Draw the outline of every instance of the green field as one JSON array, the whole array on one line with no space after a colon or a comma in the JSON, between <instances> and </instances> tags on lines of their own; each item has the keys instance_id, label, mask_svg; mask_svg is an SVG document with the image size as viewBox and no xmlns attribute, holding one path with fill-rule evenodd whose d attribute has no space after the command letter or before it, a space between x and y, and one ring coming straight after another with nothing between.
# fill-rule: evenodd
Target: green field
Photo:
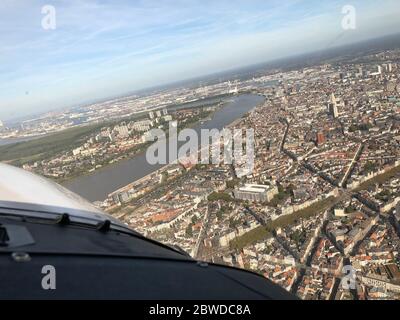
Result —
<instances>
[{"instance_id":1,"label":"green field","mask_svg":"<svg viewBox=\"0 0 400 320\"><path fill-rule=\"evenodd\" d=\"M365 182L355 189L353 190L356 192L364 190L377 183L382 183L386 181L399 174L400 172L400 166L396 166L387 172L379 175Z\"/></svg>"},{"instance_id":2,"label":"green field","mask_svg":"<svg viewBox=\"0 0 400 320\"><path fill-rule=\"evenodd\" d=\"M261 240L264 240L271 237L273 231L280 227L284 227L294 223L298 219L302 218L306 219L326 210L334 204L340 198L329 197L314 204L302 210L296 212L290 215L283 216L279 218L274 221L270 222L265 226L261 226L231 241L230 245L232 249L240 250L249 245Z\"/></svg>"},{"instance_id":3,"label":"green field","mask_svg":"<svg viewBox=\"0 0 400 320\"><path fill-rule=\"evenodd\" d=\"M260 226L246 233L241 236L234 239L230 242L230 247L233 249L240 250L249 245L268 238L272 236L272 234L266 227L262 226Z\"/></svg>"},{"instance_id":4,"label":"green field","mask_svg":"<svg viewBox=\"0 0 400 320\"><path fill-rule=\"evenodd\" d=\"M58 153L78 147L90 136L104 127L117 125L123 121L139 120L145 117L147 113L142 112L132 116L112 121L104 121L100 123L79 126L71 128L36 139L3 146L0 146L0 161L9 163L18 166L34 161L39 161L50 158Z\"/></svg>"},{"instance_id":5,"label":"green field","mask_svg":"<svg viewBox=\"0 0 400 320\"><path fill-rule=\"evenodd\" d=\"M106 121L99 123L79 126L68 129L36 139L2 146L0 146L0 161L12 164L18 166L34 161L39 161L50 158L59 153L78 147L92 134L99 130L103 127L116 125L124 121L130 121L143 119L147 116L147 112L141 112L131 116L111 121ZM213 112L203 112L196 121L191 121L189 124L195 123L203 117L208 116Z\"/></svg>"},{"instance_id":6,"label":"green field","mask_svg":"<svg viewBox=\"0 0 400 320\"><path fill-rule=\"evenodd\" d=\"M104 122L103 124L98 124L71 128L48 136L28 141L2 146L0 148L0 161L7 162L16 165L22 165L28 162L35 161L39 161L51 157L57 153L67 149L71 149L78 146L83 143L86 137L94 132L104 126Z\"/></svg>"}]
</instances>

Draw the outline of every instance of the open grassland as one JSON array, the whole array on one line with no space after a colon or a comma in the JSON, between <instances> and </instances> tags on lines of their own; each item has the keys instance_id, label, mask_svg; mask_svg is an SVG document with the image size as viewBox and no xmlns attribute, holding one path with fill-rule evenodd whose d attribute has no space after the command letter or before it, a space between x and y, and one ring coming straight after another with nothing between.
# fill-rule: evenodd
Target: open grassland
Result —
<instances>
[{"instance_id":1,"label":"open grassland","mask_svg":"<svg viewBox=\"0 0 400 320\"><path fill-rule=\"evenodd\" d=\"M0 147L0 161L10 163L16 165L22 165L28 162L35 161L39 161L50 157L62 151L76 147L83 143L86 137L94 132L104 126L104 124L94 124L96 125L81 126L72 128L40 138L36 139L3 146Z\"/></svg>"}]
</instances>

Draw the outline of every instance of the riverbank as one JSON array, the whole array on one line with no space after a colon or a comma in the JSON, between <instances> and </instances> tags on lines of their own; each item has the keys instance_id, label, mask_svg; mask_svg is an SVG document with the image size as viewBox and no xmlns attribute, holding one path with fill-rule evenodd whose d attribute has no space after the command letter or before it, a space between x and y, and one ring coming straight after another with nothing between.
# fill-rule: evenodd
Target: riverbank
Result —
<instances>
[{"instance_id":1,"label":"riverbank","mask_svg":"<svg viewBox=\"0 0 400 320\"><path fill-rule=\"evenodd\" d=\"M111 193L108 197L109 198L114 197L112 196L117 195L120 193L126 192L135 188L135 186L143 184L154 177L154 173L157 173L161 175L167 171L172 166L176 165L176 163L181 161L182 159L181 158L174 162L175 163L168 164L156 171L157 172L152 172L138 180L134 181L127 185ZM186 156L190 158L195 157L198 159L200 158L200 155L204 148L209 148L209 146L203 146L203 148L197 149L193 154ZM240 123L245 117L245 115L240 118L227 125L226 128L228 128L236 125ZM138 197L131 200L127 203L128 206L132 204L130 203L137 200L141 197ZM254 110L258 105L251 109ZM152 189L147 192L151 192L154 190ZM154 189L158 188L158 186L154 188Z\"/></svg>"},{"instance_id":2,"label":"riverbank","mask_svg":"<svg viewBox=\"0 0 400 320\"><path fill-rule=\"evenodd\" d=\"M102 162L97 161L98 168L88 168L82 167L79 171L75 171L66 177L59 178L55 179L56 182L62 184L67 183L75 178L86 176L93 174L97 171L103 169L107 168L108 166L117 165L121 161L128 160L145 153L148 147L153 144L153 141L137 144L131 148L127 150L122 154L117 154L113 157L109 158ZM184 129L191 128L197 124L203 122L205 118L212 118L213 114L221 108L224 107L225 103L220 102L217 104L208 104L207 107L214 107L214 110L206 111L202 110L200 114L193 118L191 118L181 126L178 125L178 133ZM205 108L201 105L192 108ZM166 138L168 141L168 130L166 133Z\"/></svg>"},{"instance_id":3,"label":"riverbank","mask_svg":"<svg viewBox=\"0 0 400 320\"><path fill-rule=\"evenodd\" d=\"M64 183L64 186L92 202L97 201L103 201L107 196L115 191L124 187L146 176L151 173L161 169L164 165L157 164L152 166L146 161L145 153L136 156L132 159L123 160L115 164L99 170L90 175L82 176ZM264 101L264 97L257 95L252 95L245 94L236 97L224 107L216 111L212 119L203 124L196 124L193 128L196 132L200 133L201 129L222 129L236 120Z\"/></svg>"}]
</instances>

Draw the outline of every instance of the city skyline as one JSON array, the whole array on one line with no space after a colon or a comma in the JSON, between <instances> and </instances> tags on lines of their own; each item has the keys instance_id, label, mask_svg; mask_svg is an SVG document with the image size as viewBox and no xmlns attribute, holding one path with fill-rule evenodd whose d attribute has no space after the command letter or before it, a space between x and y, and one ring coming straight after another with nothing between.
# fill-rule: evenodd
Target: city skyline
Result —
<instances>
[{"instance_id":1,"label":"city skyline","mask_svg":"<svg viewBox=\"0 0 400 320\"><path fill-rule=\"evenodd\" d=\"M110 2L100 1L81 1L49 3L45 1L33 1L28 9L11 1L4 1L0 6L2 32L0 36L3 44L1 59L0 91L1 103L0 118L5 120L27 114L33 114L146 88L285 57L360 41L393 33L394 27L399 25L395 18L400 9L396 1L386 1L388 6L377 6L373 1L355 1L351 3L357 10L357 29L344 34L341 25L343 6L348 5L347 1L336 1L317 6L315 1L302 1L294 0L283 3L276 1L255 1L250 5L241 1L200 4L197 0L186 4L185 9L176 0L166 4L157 1L129 3L125 1ZM41 23L43 16L41 10L44 5L54 5L56 12L56 30L42 30Z\"/></svg>"},{"instance_id":2,"label":"city skyline","mask_svg":"<svg viewBox=\"0 0 400 320\"><path fill-rule=\"evenodd\" d=\"M348 44L391 34L400 24L396 18L400 10L400 5L395 1L385 1L386 6L380 6L371 1L336 1L317 6L315 1L293 1L282 4L277 1L253 1L250 5L241 1L210 3L192 1L184 8L175 1L169 6L156 1L128 3L127 1L108 2L102 1L62 1L52 4L45 1L34 1L27 10L9 0L0 3L3 48L1 57L0 94L1 103L0 119L5 120L27 114L32 114L141 89L268 61L280 58ZM357 11L357 28L345 33L341 26L344 5L353 5ZM45 5L55 5L57 26L55 30L42 30L41 23L43 16L40 9Z\"/></svg>"},{"instance_id":3,"label":"city skyline","mask_svg":"<svg viewBox=\"0 0 400 320\"><path fill-rule=\"evenodd\" d=\"M259 299L342 300L400 300L400 36L400 0L333 0L320 2L312 0L2 0L0 6L0 260L5 267L0 298L9 299L151 299L172 301L168 308L147 311L141 314L190 316L190 308L174 306L174 299L243 300ZM196 315L245 315L241 304L215 304L200 304Z\"/></svg>"},{"instance_id":4,"label":"city skyline","mask_svg":"<svg viewBox=\"0 0 400 320\"><path fill-rule=\"evenodd\" d=\"M173 85L138 96L128 96L43 114L12 126L6 125L0 128L1 198L6 208L20 210L29 217L28 206L50 214L63 213L63 232L67 232L80 213L71 201L78 194L79 202L87 200L84 213L104 211L120 224L154 241L177 248L196 260L256 272L298 298L308 300L400 300L400 294L400 101L400 43L398 35L273 62L192 81L181 86ZM229 136L239 138L245 132L246 141L232 141Z\"/></svg>"}]
</instances>

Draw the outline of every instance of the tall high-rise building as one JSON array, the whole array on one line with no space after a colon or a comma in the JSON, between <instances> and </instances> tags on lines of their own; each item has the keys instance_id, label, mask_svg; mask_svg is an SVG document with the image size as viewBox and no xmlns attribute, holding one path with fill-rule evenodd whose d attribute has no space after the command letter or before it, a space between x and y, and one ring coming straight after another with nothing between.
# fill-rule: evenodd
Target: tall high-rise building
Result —
<instances>
[{"instance_id":1,"label":"tall high-rise building","mask_svg":"<svg viewBox=\"0 0 400 320\"><path fill-rule=\"evenodd\" d=\"M325 143L326 139L325 141L325 137L323 133L322 132L318 132L317 135L317 145L321 145L321 144Z\"/></svg>"},{"instance_id":2,"label":"tall high-rise building","mask_svg":"<svg viewBox=\"0 0 400 320\"><path fill-rule=\"evenodd\" d=\"M152 111L149 112L149 117L151 120L154 119L154 112Z\"/></svg>"},{"instance_id":3,"label":"tall high-rise building","mask_svg":"<svg viewBox=\"0 0 400 320\"><path fill-rule=\"evenodd\" d=\"M335 118L337 118L339 116L338 109L337 105L335 104L330 104L330 114Z\"/></svg>"},{"instance_id":4,"label":"tall high-rise building","mask_svg":"<svg viewBox=\"0 0 400 320\"><path fill-rule=\"evenodd\" d=\"M126 124L121 124L123 125L117 126L115 127L115 131L117 132L120 137L128 137L129 135L129 129Z\"/></svg>"},{"instance_id":5,"label":"tall high-rise building","mask_svg":"<svg viewBox=\"0 0 400 320\"><path fill-rule=\"evenodd\" d=\"M150 130L153 124L153 122L149 120L140 120L142 121L138 121L134 123L133 122L132 129L136 131L143 132Z\"/></svg>"},{"instance_id":6,"label":"tall high-rise building","mask_svg":"<svg viewBox=\"0 0 400 320\"><path fill-rule=\"evenodd\" d=\"M336 105L337 103L337 101L334 93L332 93L330 97L330 101L332 105L333 104Z\"/></svg>"},{"instance_id":7,"label":"tall high-rise building","mask_svg":"<svg viewBox=\"0 0 400 320\"><path fill-rule=\"evenodd\" d=\"M330 97L329 109L329 113L335 118L339 117L338 116L338 109L337 104L338 104L335 96L333 92Z\"/></svg>"},{"instance_id":8,"label":"tall high-rise building","mask_svg":"<svg viewBox=\"0 0 400 320\"><path fill-rule=\"evenodd\" d=\"M4 127L4 125L2 121L0 119L0 128Z\"/></svg>"}]
</instances>

